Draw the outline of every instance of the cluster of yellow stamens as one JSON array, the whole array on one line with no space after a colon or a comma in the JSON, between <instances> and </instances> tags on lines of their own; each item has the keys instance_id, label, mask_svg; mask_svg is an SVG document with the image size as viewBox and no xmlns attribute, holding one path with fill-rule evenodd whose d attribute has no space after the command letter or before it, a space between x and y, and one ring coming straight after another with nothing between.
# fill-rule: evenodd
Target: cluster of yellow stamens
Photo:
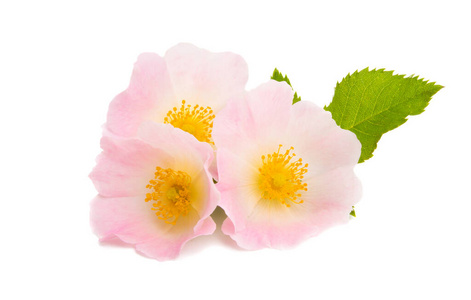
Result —
<instances>
[{"instance_id":1,"label":"cluster of yellow stamens","mask_svg":"<svg viewBox=\"0 0 471 300\"><path fill-rule=\"evenodd\" d=\"M210 106L205 108L198 105L193 106L187 105L185 100L182 100L182 104L179 109L176 107L169 111L164 119L164 123L170 124L175 127L183 130L191 134L200 141L213 144L212 137L213 120L215 116Z\"/></svg>"},{"instance_id":2,"label":"cluster of yellow stamens","mask_svg":"<svg viewBox=\"0 0 471 300\"><path fill-rule=\"evenodd\" d=\"M300 191L307 191L307 183L303 183L304 175L307 171L308 164L302 164L302 157L295 161L290 161L296 154L290 152L295 149L291 146L284 154L280 153L282 145L279 145L278 151L271 154L261 156L263 164L259 169L259 187L262 193L262 198L272 200L276 200L290 208L291 203L298 204L303 203L303 200L299 199L301 195Z\"/></svg>"},{"instance_id":3,"label":"cluster of yellow stamens","mask_svg":"<svg viewBox=\"0 0 471 300\"><path fill-rule=\"evenodd\" d=\"M180 216L185 216L189 213L190 207L189 190L191 182L191 178L187 173L180 171L175 171L171 168L163 169L157 166L154 179L149 181L149 183L146 187L152 191L152 192L146 194L145 202L154 201L152 209L156 211L158 218L163 220L169 224L175 224Z\"/></svg>"}]
</instances>

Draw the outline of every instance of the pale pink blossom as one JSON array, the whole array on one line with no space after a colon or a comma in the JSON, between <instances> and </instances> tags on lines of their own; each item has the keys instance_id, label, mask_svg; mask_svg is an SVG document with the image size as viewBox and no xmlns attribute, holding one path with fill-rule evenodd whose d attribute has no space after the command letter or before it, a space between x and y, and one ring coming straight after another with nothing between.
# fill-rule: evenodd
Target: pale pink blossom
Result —
<instances>
[{"instance_id":1,"label":"pale pink blossom","mask_svg":"<svg viewBox=\"0 0 471 300\"><path fill-rule=\"evenodd\" d=\"M119 137L105 130L101 143L103 151L97 160L97 164L90 176L100 194L91 203L91 226L102 242L115 237L134 246L136 250L150 257L160 260L172 259L178 256L183 245L189 240L201 235L213 234L216 225L210 216L218 204L219 194L214 185L208 169L213 159L213 149L209 144L200 142L184 132L168 125L147 122L142 125L135 138Z\"/></svg>"},{"instance_id":2,"label":"pale pink blossom","mask_svg":"<svg viewBox=\"0 0 471 300\"><path fill-rule=\"evenodd\" d=\"M358 161L362 147L354 134L337 126L329 113L307 101L302 101L292 105L293 91L286 83L273 80L249 92L246 97L228 102L227 106L219 113L214 122L213 136L217 149L219 180L217 186L222 195L220 205L229 217L223 223L222 230L237 242L239 246L248 249L258 249L266 247L279 248L292 247L334 225L347 222L353 205L360 199L361 186L353 170Z\"/></svg>"},{"instance_id":3,"label":"pale pink blossom","mask_svg":"<svg viewBox=\"0 0 471 300\"><path fill-rule=\"evenodd\" d=\"M229 97L243 92L248 76L247 64L240 56L229 52L219 53L212 53L189 44L178 44L167 51L163 57L153 53L144 53L139 56L135 65L128 88L114 98L110 104L105 127L114 134L127 137L135 136L141 123L145 121L153 121L159 123L167 123L179 128L195 136L199 141L213 143L211 136L214 116L224 107Z\"/></svg>"}]
</instances>

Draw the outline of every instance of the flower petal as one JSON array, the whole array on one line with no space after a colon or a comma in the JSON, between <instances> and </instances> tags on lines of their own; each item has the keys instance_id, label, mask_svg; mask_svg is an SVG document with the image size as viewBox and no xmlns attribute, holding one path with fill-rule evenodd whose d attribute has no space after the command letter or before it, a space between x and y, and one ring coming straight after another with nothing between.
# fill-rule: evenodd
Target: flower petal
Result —
<instances>
[{"instance_id":1,"label":"flower petal","mask_svg":"<svg viewBox=\"0 0 471 300\"><path fill-rule=\"evenodd\" d=\"M349 213L351 210L351 206L355 205L360 200L362 193L361 183L352 170L352 168L344 166L313 177L306 180L309 187L308 191L304 193L304 196L309 199L315 199L313 210L319 207L329 207L329 205L335 205L336 210L343 205L343 209Z\"/></svg>"},{"instance_id":2,"label":"flower petal","mask_svg":"<svg viewBox=\"0 0 471 300\"><path fill-rule=\"evenodd\" d=\"M162 149L155 148L148 144L140 140L136 139L123 138L113 135L105 130L101 142L101 146L103 151L97 158L97 164L91 173L90 176L97 190L101 195L109 197L123 197L141 195L145 195L147 191L146 186L154 176L156 166L160 166L164 168L172 167L175 163L174 159L169 152Z\"/></svg>"},{"instance_id":3,"label":"flower petal","mask_svg":"<svg viewBox=\"0 0 471 300\"><path fill-rule=\"evenodd\" d=\"M201 106L209 106L217 113L225 104L229 96L243 91L248 78L248 68L246 62L238 55L229 52L219 53L212 53L206 50L198 48L190 44L178 44L167 51L164 57L167 64L171 79L177 99L181 100L185 100L190 104L198 104Z\"/></svg>"},{"instance_id":4,"label":"flower petal","mask_svg":"<svg viewBox=\"0 0 471 300\"><path fill-rule=\"evenodd\" d=\"M158 219L153 210L151 210L151 204L145 202L142 198L134 197L109 198L98 196L93 200L91 207L91 224L94 231L103 241L114 236L118 237L124 242L135 245L136 250L152 258L163 260L173 259L178 256L183 245L189 240L197 236L211 234L215 229L215 225L211 218L207 218L201 222L202 225L198 226L195 231L191 230L186 230L187 224L181 224L177 227L165 223ZM193 216L189 218L190 222L194 224L197 217L193 211Z\"/></svg>"},{"instance_id":5,"label":"flower petal","mask_svg":"<svg viewBox=\"0 0 471 300\"><path fill-rule=\"evenodd\" d=\"M249 215L233 214L238 211L229 206L227 210L227 214L231 221L223 227L223 232L231 236L241 247L253 250L268 247L281 249L293 247L308 238L314 236L331 227L345 223L349 220L349 213L353 205L358 202L361 196L361 186L358 179L349 167L335 169L325 174L320 175L308 181L309 189L303 196L304 203L293 206L289 208L283 206L275 207L276 203L244 198L244 201L257 201L258 204ZM235 198L239 201L243 198ZM227 195L223 191L223 196Z\"/></svg>"},{"instance_id":6,"label":"flower petal","mask_svg":"<svg viewBox=\"0 0 471 300\"><path fill-rule=\"evenodd\" d=\"M148 144L156 148L164 149L167 153L171 153L176 162L176 168L183 168L187 169L193 167L193 172L189 175L196 175L203 170L199 164L195 164L194 161L199 161L205 164L207 163L209 169L214 158L214 152L212 148L208 143L200 142L192 135L178 128L173 127L169 124L165 124L152 122L144 122L138 132L138 137ZM188 151L188 148L190 148L195 151Z\"/></svg>"},{"instance_id":7,"label":"flower petal","mask_svg":"<svg viewBox=\"0 0 471 300\"><path fill-rule=\"evenodd\" d=\"M237 223L238 226L244 227L246 218L253 210L257 204L260 197L260 195L256 193L257 186L254 180L254 176L258 171L257 169L231 152L223 148L218 151L219 178L220 180L216 186L220 192L225 196L221 198L219 205L223 208L230 219Z\"/></svg>"},{"instance_id":8,"label":"flower petal","mask_svg":"<svg viewBox=\"0 0 471 300\"><path fill-rule=\"evenodd\" d=\"M249 92L246 96L235 97L230 100L227 105L216 117L214 121L213 138L218 147L225 147L236 153L243 151L240 147L244 148L248 145L258 145L259 152L265 151L267 141L272 141L279 138L281 132L286 132L286 128L289 123L289 115L292 103L292 99L294 93L289 85L284 82L279 82L272 80Z\"/></svg>"},{"instance_id":9,"label":"flower petal","mask_svg":"<svg viewBox=\"0 0 471 300\"><path fill-rule=\"evenodd\" d=\"M145 120L158 120L162 122L164 116L168 109L162 109L163 103L175 103L175 97L166 64L164 59L158 55L153 53L142 53L135 64L130 83L127 89L115 97L110 104L107 119L106 128L115 134L128 137L135 135L140 124Z\"/></svg>"},{"instance_id":10,"label":"flower petal","mask_svg":"<svg viewBox=\"0 0 471 300\"><path fill-rule=\"evenodd\" d=\"M286 143L293 146L297 155L305 160L310 165L309 172L306 176L322 173L343 166L355 166L358 162L361 151L361 144L354 133L340 128L331 117L331 113L326 111L312 103L306 101L302 101L295 104L291 110L291 116L289 124L286 129L287 136Z\"/></svg>"}]
</instances>

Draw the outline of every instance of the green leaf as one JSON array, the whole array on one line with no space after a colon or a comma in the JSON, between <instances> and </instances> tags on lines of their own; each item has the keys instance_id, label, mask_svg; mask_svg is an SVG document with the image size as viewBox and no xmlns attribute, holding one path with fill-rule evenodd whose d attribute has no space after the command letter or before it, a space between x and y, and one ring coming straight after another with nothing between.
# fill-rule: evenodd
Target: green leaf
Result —
<instances>
[{"instance_id":1,"label":"green leaf","mask_svg":"<svg viewBox=\"0 0 471 300\"><path fill-rule=\"evenodd\" d=\"M271 77L271 79L273 79L277 81L282 82L282 81L287 82L292 88L292 86L286 74L284 77L283 74L280 72L275 67L275 69ZM301 96L300 98L297 94L297 92L295 92L293 100L293 104L297 103L297 102L301 101Z\"/></svg>"},{"instance_id":2,"label":"green leaf","mask_svg":"<svg viewBox=\"0 0 471 300\"><path fill-rule=\"evenodd\" d=\"M444 87L418 78L418 76L405 77L405 75L393 75L393 71L375 70L370 71L366 68L359 72L355 71L352 75L348 74L341 82L336 85L335 92L332 102L324 109L331 112L333 118L340 127L354 132L361 143L362 147L359 163L371 158L379 140L384 133L396 128L406 122L409 115L417 115L423 112L434 94Z\"/></svg>"},{"instance_id":3,"label":"green leaf","mask_svg":"<svg viewBox=\"0 0 471 300\"><path fill-rule=\"evenodd\" d=\"M297 102L301 101L301 97L297 95L297 92L295 92L293 100L293 104L297 103Z\"/></svg>"},{"instance_id":4,"label":"green leaf","mask_svg":"<svg viewBox=\"0 0 471 300\"><path fill-rule=\"evenodd\" d=\"M356 217L356 215L355 210L353 205L352 208L352 209L350 213L351 216Z\"/></svg>"}]
</instances>

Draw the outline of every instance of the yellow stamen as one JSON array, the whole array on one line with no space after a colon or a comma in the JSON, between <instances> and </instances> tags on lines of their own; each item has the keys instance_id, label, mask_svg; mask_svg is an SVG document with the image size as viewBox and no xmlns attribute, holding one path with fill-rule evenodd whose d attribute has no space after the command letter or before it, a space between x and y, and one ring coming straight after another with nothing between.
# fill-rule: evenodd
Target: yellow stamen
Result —
<instances>
[{"instance_id":1,"label":"yellow stamen","mask_svg":"<svg viewBox=\"0 0 471 300\"><path fill-rule=\"evenodd\" d=\"M150 180L146 188L150 189L152 192L146 194L145 202L154 201L152 210L156 211L158 218L165 221L166 223L175 225L180 216L185 216L189 213L190 207L189 190L191 182L191 178L187 173L180 171L175 171L171 168L163 169L157 166L154 179Z\"/></svg>"},{"instance_id":2,"label":"yellow stamen","mask_svg":"<svg viewBox=\"0 0 471 300\"><path fill-rule=\"evenodd\" d=\"M185 100L182 100L182 104L179 109L176 107L169 111L164 119L164 123L169 124L177 128L179 128L193 135L200 141L213 144L212 137L213 120L215 116L211 107L204 108L197 105L193 106L186 104Z\"/></svg>"},{"instance_id":3,"label":"yellow stamen","mask_svg":"<svg viewBox=\"0 0 471 300\"><path fill-rule=\"evenodd\" d=\"M278 150L272 154L262 155L261 157L263 165L259 170L259 187L264 199L274 200L278 201L288 207L290 207L291 203L298 204L304 203L302 199L298 199L302 196L301 191L307 191L307 183L303 183L304 175L307 171L308 164L302 164L302 157L295 161L291 161L295 154L290 152L294 150L292 146L283 154L279 153L283 145L279 145Z\"/></svg>"}]
</instances>

